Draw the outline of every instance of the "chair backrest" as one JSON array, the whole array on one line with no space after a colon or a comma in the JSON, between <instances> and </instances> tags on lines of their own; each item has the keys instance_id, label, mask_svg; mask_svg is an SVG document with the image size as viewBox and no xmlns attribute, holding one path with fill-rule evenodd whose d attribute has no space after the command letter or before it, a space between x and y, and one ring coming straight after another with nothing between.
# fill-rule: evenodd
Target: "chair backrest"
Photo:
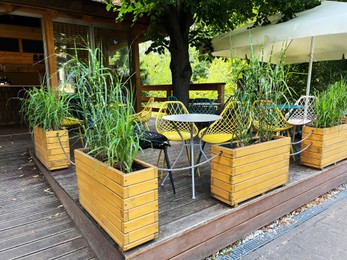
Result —
<instances>
[{"instance_id":1,"label":"chair backrest","mask_svg":"<svg viewBox=\"0 0 347 260\"><path fill-rule=\"evenodd\" d=\"M313 122L315 118L315 97L313 96L301 96L295 103L296 108L290 110L285 116L288 121L291 120L298 120L309 121Z\"/></svg>"},{"instance_id":2,"label":"chair backrest","mask_svg":"<svg viewBox=\"0 0 347 260\"><path fill-rule=\"evenodd\" d=\"M216 114L216 109L213 105L211 100L207 98L194 98L190 104L188 109L189 113L206 114Z\"/></svg>"},{"instance_id":3,"label":"chair backrest","mask_svg":"<svg viewBox=\"0 0 347 260\"><path fill-rule=\"evenodd\" d=\"M278 108L272 101L268 100L256 100L253 104L254 114L253 123L255 128L259 130L260 129L268 131L273 131L275 132L279 131L283 129L290 128L291 126L287 121L281 112Z\"/></svg>"},{"instance_id":4,"label":"chair backrest","mask_svg":"<svg viewBox=\"0 0 347 260\"><path fill-rule=\"evenodd\" d=\"M176 130L175 126L176 126L179 131L182 132L190 132L190 123L184 122L176 122L175 125L173 123L167 120L165 120L161 117L168 115L183 114L188 114L188 110L187 109L182 102L178 101L165 101L167 102L162 102L161 106L157 114L155 123L156 129L157 132L165 135L165 133L170 132L176 132ZM194 123L194 134L195 136L198 132L198 128L197 128Z\"/></svg>"},{"instance_id":5,"label":"chair backrest","mask_svg":"<svg viewBox=\"0 0 347 260\"><path fill-rule=\"evenodd\" d=\"M228 103L234 99L236 97L232 96L229 96L223 104L216 110L216 114L219 115L220 115Z\"/></svg>"},{"instance_id":6,"label":"chair backrest","mask_svg":"<svg viewBox=\"0 0 347 260\"><path fill-rule=\"evenodd\" d=\"M147 122L148 121L149 121L152 115L153 104L154 102L154 98L152 98L154 97L150 98L145 106L138 114L139 118L140 116L141 121Z\"/></svg>"},{"instance_id":7,"label":"chair backrest","mask_svg":"<svg viewBox=\"0 0 347 260\"><path fill-rule=\"evenodd\" d=\"M214 122L207 128L205 133L202 134L206 135L219 135L218 140L220 142L226 142L231 140L241 134L239 130L243 133L247 131L250 127L251 123L251 112L243 110L240 101L229 101L224 108L220 115L222 119Z\"/></svg>"},{"instance_id":8,"label":"chair backrest","mask_svg":"<svg viewBox=\"0 0 347 260\"><path fill-rule=\"evenodd\" d=\"M178 98L175 96L168 96L168 101L178 101Z\"/></svg>"}]
</instances>

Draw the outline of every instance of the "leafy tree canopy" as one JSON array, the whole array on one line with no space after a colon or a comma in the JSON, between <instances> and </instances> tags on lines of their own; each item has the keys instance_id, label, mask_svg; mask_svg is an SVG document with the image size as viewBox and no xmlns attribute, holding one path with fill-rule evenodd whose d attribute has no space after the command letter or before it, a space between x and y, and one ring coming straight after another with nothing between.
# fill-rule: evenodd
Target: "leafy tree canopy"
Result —
<instances>
[{"instance_id":1,"label":"leafy tree canopy","mask_svg":"<svg viewBox=\"0 0 347 260\"><path fill-rule=\"evenodd\" d=\"M148 17L150 22L149 29L146 34L147 38L153 41L151 48L147 51L156 51L163 53L165 47L169 49L169 42L176 39L166 37L171 36L174 30L178 30L182 33L188 33L189 41L190 45L198 48L207 43L217 34L229 31L246 22L254 21L254 26L265 25L270 22L268 17L275 14L280 14L282 18L280 22L293 18L294 13L307 9L312 8L320 2L319 0L246 0L242 1L236 0L166 0L120 0L121 7L114 7L111 0L107 0L108 4L108 11L112 8L118 12L117 20L122 21L127 14L133 14L133 22L136 22L139 18ZM177 21L182 25L176 27ZM209 44L204 46L210 46Z\"/></svg>"},{"instance_id":2,"label":"leafy tree canopy","mask_svg":"<svg viewBox=\"0 0 347 260\"><path fill-rule=\"evenodd\" d=\"M254 21L254 26L266 24L269 22L268 17L275 14L280 14L283 21L292 18L295 12L311 8L318 4L320 0L242 0L158 0L120 0L120 6L115 7L112 3L112 0L106 0L108 10L112 9L118 12L117 19L122 20L126 15L131 14L134 22L143 17L148 17L149 27L146 35L148 39L152 39L152 44L148 51L156 51L163 54L166 47L170 51L171 57L170 67L172 75L172 82L175 95L186 104L188 103L188 91L192 73L191 67L189 63L189 46L194 46L199 49L203 48L211 51L211 39L217 34L231 30L244 23Z\"/></svg>"}]
</instances>

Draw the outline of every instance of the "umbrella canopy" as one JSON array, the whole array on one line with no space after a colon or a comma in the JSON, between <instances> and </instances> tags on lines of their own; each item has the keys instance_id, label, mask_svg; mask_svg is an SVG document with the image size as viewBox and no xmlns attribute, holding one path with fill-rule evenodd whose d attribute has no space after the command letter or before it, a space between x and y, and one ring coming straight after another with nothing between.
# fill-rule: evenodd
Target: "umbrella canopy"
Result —
<instances>
[{"instance_id":1,"label":"umbrella canopy","mask_svg":"<svg viewBox=\"0 0 347 260\"><path fill-rule=\"evenodd\" d=\"M262 55L266 62L271 55L271 62L276 63L284 49L286 50L285 55L285 63L289 64L309 62L310 63L308 76L307 95L309 95L312 65L312 61L336 60L340 59L347 54L347 3L343 2L324 1L319 6L296 14L296 17L286 22L249 29L246 26L224 34L213 39L212 43L214 50L213 55L218 56L243 58L250 57L252 48L255 56Z\"/></svg>"}]
</instances>

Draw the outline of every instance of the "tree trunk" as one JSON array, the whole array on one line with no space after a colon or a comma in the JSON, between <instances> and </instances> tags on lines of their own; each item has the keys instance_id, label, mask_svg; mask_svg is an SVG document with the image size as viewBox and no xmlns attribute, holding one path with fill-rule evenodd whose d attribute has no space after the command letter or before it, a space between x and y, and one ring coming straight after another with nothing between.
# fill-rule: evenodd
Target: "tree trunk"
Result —
<instances>
[{"instance_id":1,"label":"tree trunk","mask_svg":"<svg viewBox=\"0 0 347 260\"><path fill-rule=\"evenodd\" d=\"M190 80L192 75L192 71L189 59L188 47L189 49L188 42L185 47L183 44L179 47L175 46L170 47L171 58L170 67L172 75L173 95L175 96L187 106L188 106L189 102L189 90Z\"/></svg>"},{"instance_id":2,"label":"tree trunk","mask_svg":"<svg viewBox=\"0 0 347 260\"><path fill-rule=\"evenodd\" d=\"M170 42L169 49L171 56L170 68L172 75L173 95L175 96L187 106L189 105L189 89L190 81L192 74L192 69L189 60L189 43L188 38L190 26L193 24L193 15L190 10L180 3L175 5L168 5L166 9L165 24L168 33L170 38Z\"/></svg>"}]
</instances>

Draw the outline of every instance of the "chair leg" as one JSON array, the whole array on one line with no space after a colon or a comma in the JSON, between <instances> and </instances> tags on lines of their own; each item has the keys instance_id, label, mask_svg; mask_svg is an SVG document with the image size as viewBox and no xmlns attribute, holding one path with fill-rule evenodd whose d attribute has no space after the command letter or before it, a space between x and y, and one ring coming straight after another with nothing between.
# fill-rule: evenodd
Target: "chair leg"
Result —
<instances>
[{"instance_id":1,"label":"chair leg","mask_svg":"<svg viewBox=\"0 0 347 260\"><path fill-rule=\"evenodd\" d=\"M197 164L199 164L200 160L201 160L202 152L200 149L199 153L196 163ZM207 142L202 142L202 144L201 149L204 150L206 143ZM200 173L200 169L201 168L197 167L198 176L202 175Z\"/></svg>"},{"instance_id":2,"label":"chair leg","mask_svg":"<svg viewBox=\"0 0 347 260\"><path fill-rule=\"evenodd\" d=\"M145 130L149 131L149 128L147 122L144 122L142 123Z\"/></svg>"},{"instance_id":3,"label":"chair leg","mask_svg":"<svg viewBox=\"0 0 347 260\"><path fill-rule=\"evenodd\" d=\"M190 162L190 155L187 143L186 139L184 142L185 143L186 151L189 164Z\"/></svg>"},{"instance_id":4,"label":"chair leg","mask_svg":"<svg viewBox=\"0 0 347 260\"><path fill-rule=\"evenodd\" d=\"M291 153L294 154L295 152L295 150L292 144L290 147L290 149ZM287 132L287 136L291 138L290 130L288 129L285 131ZM295 155L293 155L293 158L294 161L296 161ZM293 139L295 135L295 128L294 126L294 130Z\"/></svg>"},{"instance_id":5,"label":"chair leg","mask_svg":"<svg viewBox=\"0 0 347 260\"><path fill-rule=\"evenodd\" d=\"M162 150L160 150L159 153L156 164L157 168L159 166L159 162L161 157ZM163 171L161 171L160 175L160 179L164 178L163 177ZM165 162L165 156L163 160L163 166Z\"/></svg>"},{"instance_id":6,"label":"chair leg","mask_svg":"<svg viewBox=\"0 0 347 260\"><path fill-rule=\"evenodd\" d=\"M164 150L165 159L167 166L168 170L169 169L171 168L168 155L167 152L167 147L164 147L163 151ZM175 193L176 195L175 189L174 182L172 174L172 172L170 171L168 172L172 187L174 195Z\"/></svg>"}]
</instances>

